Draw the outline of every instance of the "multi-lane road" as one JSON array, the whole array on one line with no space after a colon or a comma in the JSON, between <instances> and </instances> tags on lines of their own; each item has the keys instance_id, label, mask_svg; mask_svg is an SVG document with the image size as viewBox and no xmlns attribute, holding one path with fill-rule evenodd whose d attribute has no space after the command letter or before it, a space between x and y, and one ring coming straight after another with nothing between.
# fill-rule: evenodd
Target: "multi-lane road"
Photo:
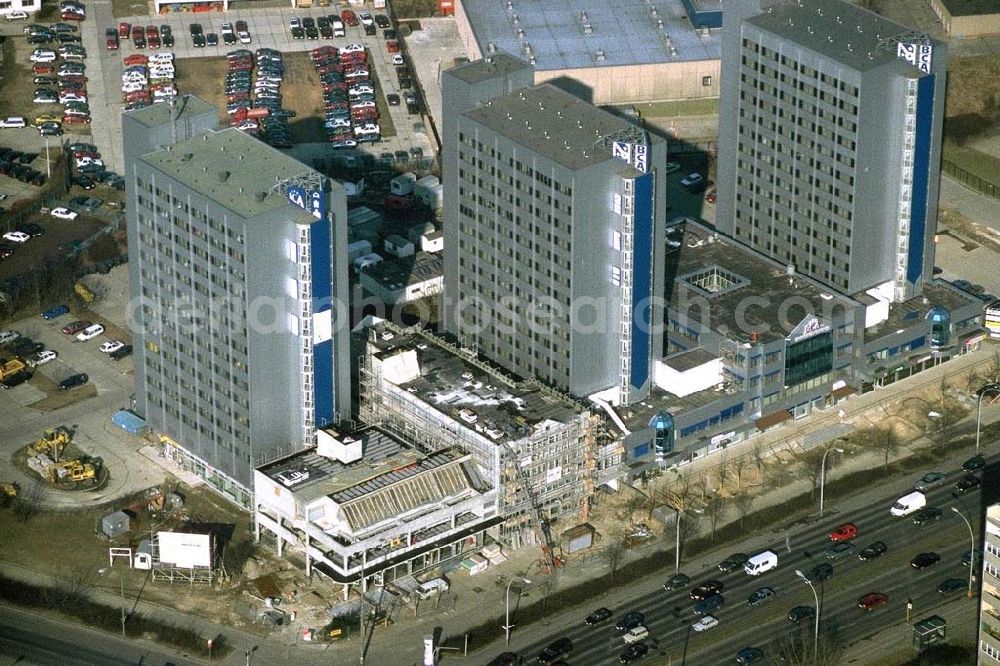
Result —
<instances>
[{"instance_id":1,"label":"multi-lane road","mask_svg":"<svg viewBox=\"0 0 1000 666\"><path fill-rule=\"evenodd\" d=\"M641 610L650 633L648 662L704 664L734 663L738 650L751 646L762 649L767 657L776 654L789 633L801 632L811 649L814 622L811 618L798 625L788 619L789 610L798 605L815 606L812 590L795 573L797 569L806 573L822 561L833 565L833 576L815 586L821 609L821 637L830 633L844 646L907 619L907 602L913 602L911 621L933 614L935 608L946 602L975 604L961 590L945 596L937 591L938 584L949 578L968 580L969 568L961 564L962 555L970 550L969 528L950 508L957 507L971 519L978 538L980 492L975 492L958 499L951 497L952 484L965 474L951 469L945 482L927 492L928 505L944 509L940 520L916 526L910 517L893 518L888 511L897 494L889 495L859 511L822 520L790 538L793 551L789 552L783 539L769 546L780 557L777 569L757 577L749 577L741 570L726 575L716 570L692 575L691 587L711 578L723 581L725 605L714 613L720 625L701 633L689 630L697 618L687 589L667 593L659 586L614 609L614 617L598 627L585 627L582 614L579 625L518 648L517 653L533 660L549 643L564 635L572 640L574 648L564 659L571 664L617 664L625 645L613 624L625 611ZM858 525L854 554L838 559L829 559L823 554L832 544L829 533L845 521ZM866 612L858 607L859 597L870 592L884 593L890 598L886 606ZM937 552L941 557L940 563L919 572L909 565L912 558L922 552ZM879 559L863 562L856 555L873 541L884 541L889 549ZM747 598L760 586L769 586L777 592L773 600L755 608L748 605Z\"/></svg>"}]
</instances>

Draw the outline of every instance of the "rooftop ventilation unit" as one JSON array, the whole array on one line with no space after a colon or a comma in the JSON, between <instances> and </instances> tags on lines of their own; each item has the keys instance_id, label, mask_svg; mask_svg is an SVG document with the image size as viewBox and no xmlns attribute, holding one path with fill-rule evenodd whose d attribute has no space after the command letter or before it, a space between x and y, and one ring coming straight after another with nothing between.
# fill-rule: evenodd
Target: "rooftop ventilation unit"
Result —
<instances>
[{"instance_id":1,"label":"rooftop ventilation unit","mask_svg":"<svg viewBox=\"0 0 1000 666\"><path fill-rule=\"evenodd\" d=\"M700 36L704 38L708 37L710 33L708 27L702 27L700 31Z\"/></svg>"},{"instance_id":2,"label":"rooftop ventilation unit","mask_svg":"<svg viewBox=\"0 0 1000 666\"><path fill-rule=\"evenodd\" d=\"M495 43L489 41L487 49L490 54L496 54L497 50Z\"/></svg>"},{"instance_id":3,"label":"rooftop ventilation unit","mask_svg":"<svg viewBox=\"0 0 1000 666\"><path fill-rule=\"evenodd\" d=\"M580 17L581 21L585 23L589 21L588 16L586 11L582 11L580 15Z\"/></svg>"},{"instance_id":4,"label":"rooftop ventilation unit","mask_svg":"<svg viewBox=\"0 0 1000 666\"><path fill-rule=\"evenodd\" d=\"M598 62L602 62L606 60L606 55L604 49L598 49L595 53L595 60Z\"/></svg>"},{"instance_id":5,"label":"rooftop ventilation unit","mask_svg":"<svg viewBox=\"0 0 1000 666\"><path fill-rule=\"evenodd\" d=\"M525 55L531 55L533 51L530 42L525 42L522 48L523 51Z\"/></svg>"},{"instance_id":6,"label":"rooftop ventilation unit","mask_svg":"<svg viewBox=\"0 0 1000 666\"><path fill-rule=\"evenodd\" d=\"M511 17L511 22L515 25L519 23L519 19L518 14L514 13Z\"/></svg>"},{"instance_id":7,"label":"rooftop ventilation unit","mask_svg":"<svg viewBox=\"0 0 1000 666\"><path fill-rule=\"evenodd\" d=\"M585 35L593 35L593 29L592 24L588 22L584 22L582 26L582 30Z\"/></svg>"},{"instance_id":8,"label":"rooftop ventilation unit","mask_svg":"<svg viewBox=\"0 0 1000 666\"><path fill-rule=\"evenodd\" d=\"M182 157L182 161L184 162L188 162L192 160L194 156L193 153L185 153Z\"/></svg>"},{"instance_id":9,"label":"rooftop ventilation unit","mask_svg":"<svg viewBox=\"0 0 1000 666\"><path fill-rule=\"evenodd\" d=\"M218 175L219 181L221 183L227 182L230 176L230 171L222 170L224 171L220 171Z\"/></svg>"}]
</instances>

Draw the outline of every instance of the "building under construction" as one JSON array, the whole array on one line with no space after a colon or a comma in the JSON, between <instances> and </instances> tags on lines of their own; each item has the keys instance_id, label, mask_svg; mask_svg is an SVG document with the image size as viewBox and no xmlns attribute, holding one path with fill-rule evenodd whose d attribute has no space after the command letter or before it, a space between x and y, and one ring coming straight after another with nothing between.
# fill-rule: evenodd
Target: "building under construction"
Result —
<instances>
[{"instance_id":1,"label":"building under construction","mask_svg":"<svg viewBox=\"0 0 1000 666\"><path fill-rule=\"evenodd\" d=\"M503 520L494 531L499 541L513 548L532 543L553 547L549 525L556 521L568 527L587 517L588 499L594 490L594 481L621 466L620 447L604 431L604 419L586 406L533 381L521 381L478 359L475 355L419 330L403 330L384 321L370 329L361 367L361 419L395 433L429 453L453 448L468 452L484 481L497 490L497 513Z\"/></svg>"}]
</instances>

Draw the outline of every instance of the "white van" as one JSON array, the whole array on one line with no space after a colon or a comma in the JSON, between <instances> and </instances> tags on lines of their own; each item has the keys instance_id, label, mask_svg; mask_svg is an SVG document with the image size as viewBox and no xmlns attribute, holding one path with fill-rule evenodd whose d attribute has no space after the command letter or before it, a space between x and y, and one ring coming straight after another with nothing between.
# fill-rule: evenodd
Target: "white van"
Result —
<instances>
[{"instance_id":1,"label":"white van","mask_svg":"<svg viewBox=\"0 0 1000 666\"><path fill-rule=\"evenodd\" d=\"M891 515L901 517L911 514L926 506L927 502L926 497L922 492L914 491L898 499L892 506L890 510Z\"/></svg>"},{"instance_id":2,"label":"white van","mask_svg":"<svg viewBox=\"0 0 1000 666\"><path fill-rule=\"evenodd\" d=\"M744 569L746 574L752 576L760 575L777 567L778 561L778 556L772 551L768 550L760 553L750 558L745 565Z\"/></svg>"},{"instance_id":3,"label":"white van","mask_svg":"<svg viewBox=\"0 0 1000 666\"><path fill-rule=\"evenodd\" d=\"M450 586L447 581L442 578L435 578L423 583L416 588L415 593L418 598L423 600L429 598L435 594L439 594L448 590Z\"/></svg>"},{"instance_id":4,"label":"white van","mask_svg":"<svg viewBox=\"0 0 1000 666\"><path fill-rule=\"evenodd\" d=\"M624 634L623 638L625 643L628 644L637 643L644 640L649 637L649 633L648 628L643 625L638 625Z\"/></svg>"},{"instance_id":5,"label":"white van","mask_svg":"<svg viewBox=\"0 0 1000 666\"><path fill-rule=\"evenodd\" d=\"M344 25L342 21L338 19L334 19L331 21L331 25L335 37L345 37L345 29Z\"/></svg>"}]
</instances>

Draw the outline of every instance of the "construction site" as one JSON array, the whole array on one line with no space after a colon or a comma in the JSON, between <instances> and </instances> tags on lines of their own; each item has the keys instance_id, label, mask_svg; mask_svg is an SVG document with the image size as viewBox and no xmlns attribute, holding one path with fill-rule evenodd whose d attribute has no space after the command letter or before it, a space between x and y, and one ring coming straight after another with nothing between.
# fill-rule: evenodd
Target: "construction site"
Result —
<instances>
[{"instance_id":1,"label":"construction site","mask_svg":"<svg viewBox=\"0 0 1000 666\"><path fill-rule=\"evenodd\" d=\"M40 481L54 489L72 491L92 491L101 488L108 479L108 471L104 466L101 458L89 456L73 444L73 434L68 428L60 427L46 430L40 438L21 449L15 456L15 462L39 477Z\"/></svg>"}]
</instances>

